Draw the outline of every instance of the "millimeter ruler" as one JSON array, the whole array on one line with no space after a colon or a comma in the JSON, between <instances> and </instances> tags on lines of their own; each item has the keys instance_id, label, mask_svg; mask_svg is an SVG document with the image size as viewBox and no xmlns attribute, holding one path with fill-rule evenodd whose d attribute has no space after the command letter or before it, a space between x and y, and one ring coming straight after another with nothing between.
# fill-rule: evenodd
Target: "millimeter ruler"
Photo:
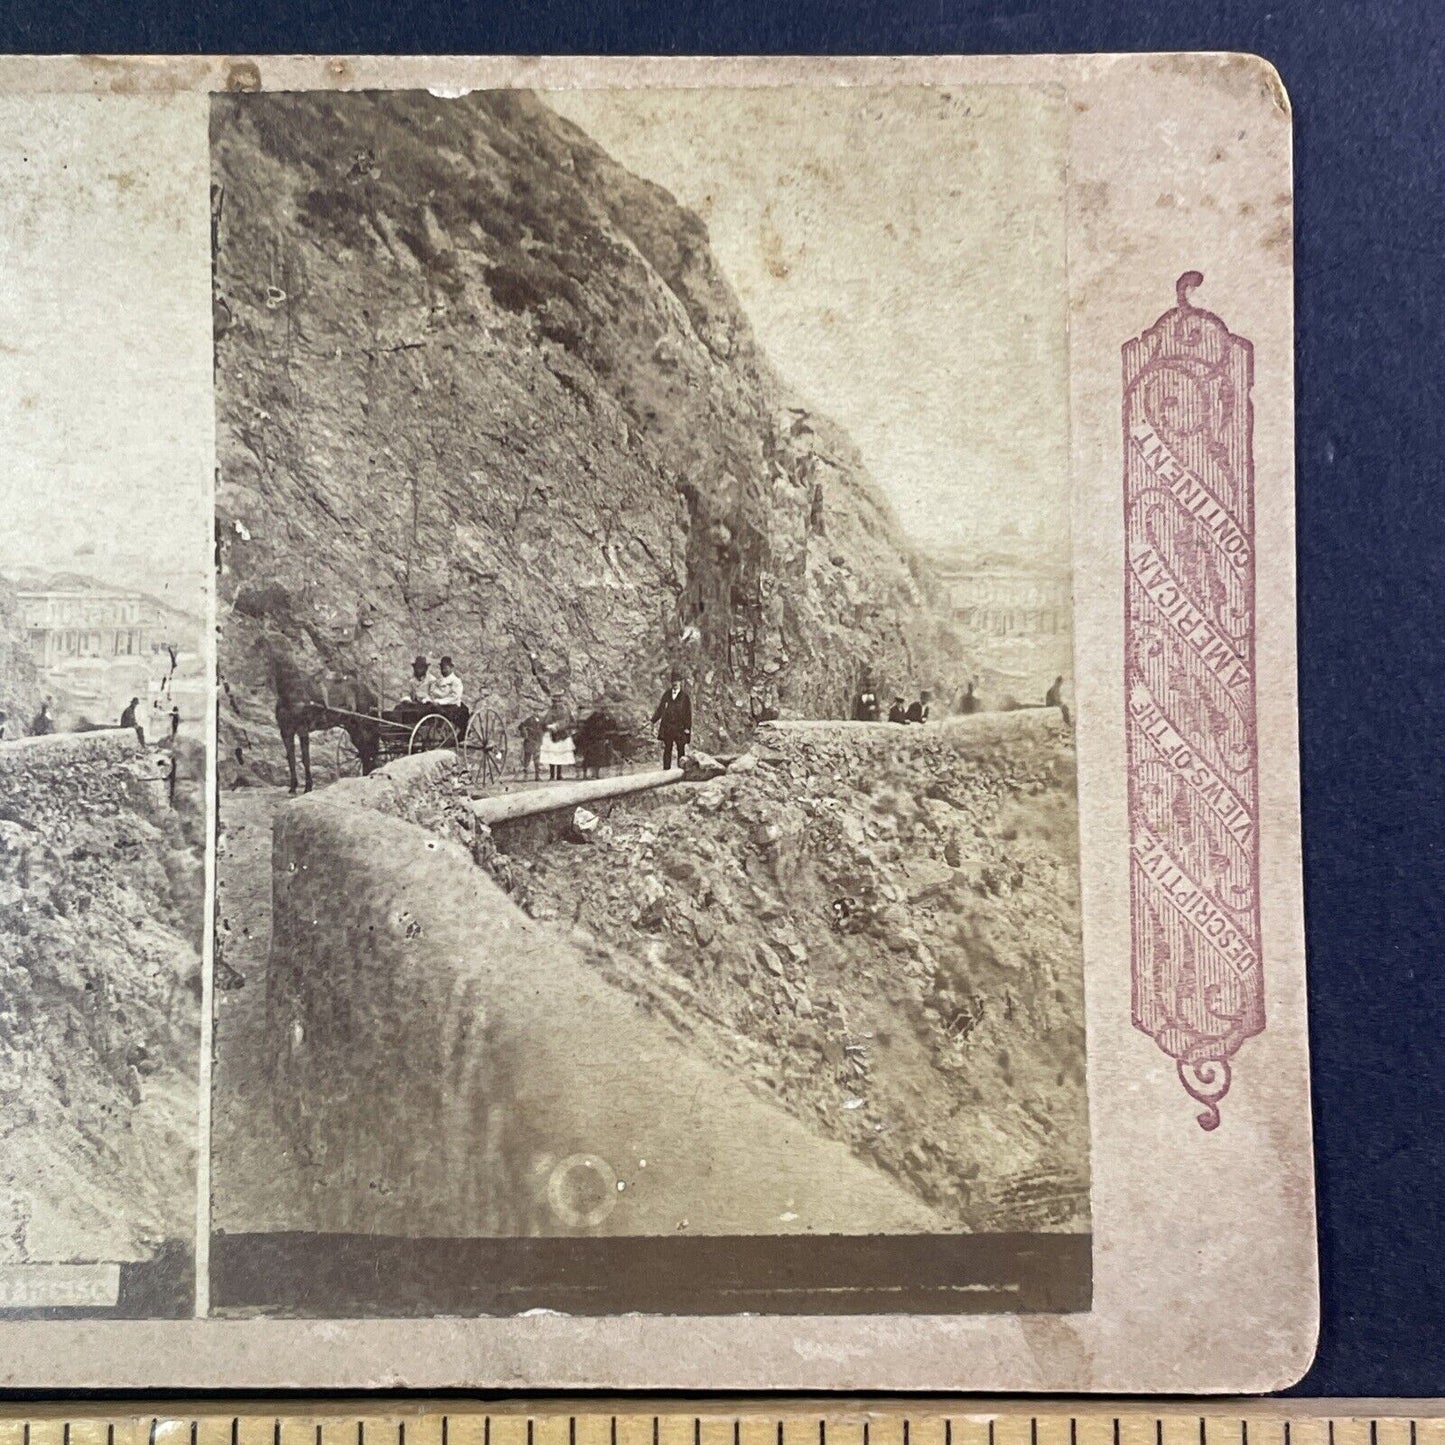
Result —
<instances>
[{"instance_id":1,"label":"millimeter ruler","mask_svg":"<svg viewBox=\"0 0 1445 1445\"><path fill-rule=\"evenodd\" d=\"M0 1445L1445 1445L1445 1402L1437 1400L1212 1400L1191 1402L940 1399L855 1400L846 1398L715 1400L502 1400L409 1403L353 1399L241 1404L216 1402L149 1409L134 1399L108 1406L103 1402L0 1403Z\"/></svg>"}]
</instances>

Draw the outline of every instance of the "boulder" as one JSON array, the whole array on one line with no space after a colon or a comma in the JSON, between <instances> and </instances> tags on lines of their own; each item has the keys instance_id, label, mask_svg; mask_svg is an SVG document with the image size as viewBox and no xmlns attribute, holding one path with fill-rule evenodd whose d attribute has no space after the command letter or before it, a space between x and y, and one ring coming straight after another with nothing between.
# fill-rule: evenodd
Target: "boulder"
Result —
<instances>
[{"instance_id":1,"label":"boulder","mask_svg":"<svg viewBox=\"0 0 1445 1445\"><path fill-rule=\"evenodd\" d=\"M683 758L681 765L685 781L694 782L703 782L723 776L728 771L718 759L707 753L694 750Z\"/></svg>"}]
</instances>

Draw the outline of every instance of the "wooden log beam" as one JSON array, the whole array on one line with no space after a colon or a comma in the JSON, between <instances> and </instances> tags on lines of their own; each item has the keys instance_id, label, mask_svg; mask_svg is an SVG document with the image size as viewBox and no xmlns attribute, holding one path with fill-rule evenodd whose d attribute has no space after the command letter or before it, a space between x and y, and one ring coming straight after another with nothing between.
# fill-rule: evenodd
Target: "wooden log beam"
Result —
<instances>
[{"instance_id":1,"label":"wooden log beam","mask_svg":"<svg viewBox=\"0 0 1445 1445\"><path fill-rule=\"evenodd\" d=\"M478 819L490 825L520 818L554 812L611 798L643 792L682 781L684 774L680 767L618 776L543 786L468 801L466 805Z\"/></svg>"}]
</instances>

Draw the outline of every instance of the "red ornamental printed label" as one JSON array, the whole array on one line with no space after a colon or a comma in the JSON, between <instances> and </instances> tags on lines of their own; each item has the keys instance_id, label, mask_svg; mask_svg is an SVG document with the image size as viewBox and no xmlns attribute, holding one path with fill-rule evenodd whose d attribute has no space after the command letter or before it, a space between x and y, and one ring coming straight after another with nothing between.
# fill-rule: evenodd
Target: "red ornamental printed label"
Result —
<instances>
[{"instance_id":1,"label":"red ornamental printed label","mask_svg":"<svg viewBox=\"0 0 1445 1445\"><path fill-rule=\"evenodd\" d=\"M1204 278L1191 271L1177 281L1175 307L1122 349L1125 531L1125 665L1134 1023L1175 1060L1183 1088L1204 1108L1197 1120L1205 1130L1217 1129L1231 1080L1231 1061L1243 1042L1265 1028L1259 897L1259 805L1255 667L1255 578L1252 432L1253 346L1189 299Z\"/></svg>"}]
</instances>

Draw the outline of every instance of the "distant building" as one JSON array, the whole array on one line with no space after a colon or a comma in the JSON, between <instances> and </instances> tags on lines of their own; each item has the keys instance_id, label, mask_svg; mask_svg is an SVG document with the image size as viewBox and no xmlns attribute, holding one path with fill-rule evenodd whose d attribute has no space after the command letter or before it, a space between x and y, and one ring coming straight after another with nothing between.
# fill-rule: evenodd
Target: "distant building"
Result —
<instances>
[{"instance_id":1,"label":"distant building","mask_svg":"<svg viewBox=\"0 0 1445 1445\"><path fill-rule=\"evenodd\" d=\"M17 597L31 652L38 667L47 673L73 662L124 657L147 657L159 644L156 635L158 607L146 596L97 586L18 591Z\"/></svg>"},{"instance_id":2,"label":"distant building","mask_svg":"<svg viewBox=\"0 0 1445 1445\"><path fill-rule=\"evenodd\" d=\"M954 618L971 631L996 638L1044 638L1072 632L1071 579L1066 569L1029 567L1014 562L984 558L970 566L939 565L936 570L946 590Z\"/></svg>"},{"instance_id":3,"label":"distant building","mask_svg":"<svg viewBox=\"0 0 1445 1445\"><path fill-rule=\"evenodd\" d=\"M156 598L137 591L110 586L74 573L18 585L15 592L22 626L60 727L70 727L85 722L114 722L132 695L151 700L153 709L163 692L169 707L174 685L169 648L175 646L192 668L200 663L197 647L198 622ZM197 715L201 706L190 700L190 715Z\"/></svg>"}]
</instances>

